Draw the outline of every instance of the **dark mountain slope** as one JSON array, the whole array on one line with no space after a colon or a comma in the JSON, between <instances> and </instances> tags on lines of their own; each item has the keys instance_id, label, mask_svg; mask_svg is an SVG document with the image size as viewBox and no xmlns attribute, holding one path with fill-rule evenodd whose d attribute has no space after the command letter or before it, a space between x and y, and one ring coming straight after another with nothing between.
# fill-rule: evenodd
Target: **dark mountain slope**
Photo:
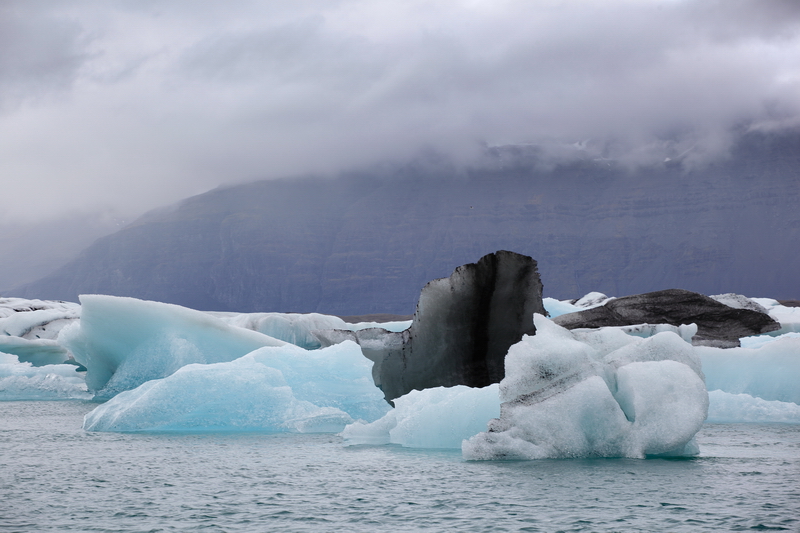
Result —
<instances>
[{"instance_id":1,"label":"dark mountain slope","mask_svg":"<svg viewBox=\"0 0 800 533\"><path fill-rule=\"evenodd\" d=\"M546 296L569 298L594 290L620 296L678 287L706 294L737 292L748 295L793 298L800 294L800 209L800 134L784 135L745 134L729 159L709 166L687 169L677 162L631 172L609 161L588 159L544 170L526 150L511 147L493 150L491 165L464 173L431 161L397 169L344 175L334 180L306 179L267 181L215 190L145 216L116 234L100 239L76 259L49 276L9 293L20 296L74 300L79 293L104 293L158 300L203 309L249 311L316 311L346 315L379 312L412 314L420 288L429 280L449 275L456 266L475 261L486 253L506 248L537 259Z\"/></svg>"}]
</instances>

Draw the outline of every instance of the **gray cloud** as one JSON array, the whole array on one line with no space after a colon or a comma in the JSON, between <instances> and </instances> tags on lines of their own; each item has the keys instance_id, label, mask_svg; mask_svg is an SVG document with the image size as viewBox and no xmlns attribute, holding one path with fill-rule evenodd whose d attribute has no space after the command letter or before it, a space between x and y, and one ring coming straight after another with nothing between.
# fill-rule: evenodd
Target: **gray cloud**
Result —
<instances>
[{"instance_id":1,"label":"gray cloud","mask_svg":"<svg viewBox=\"0 0 800 533\"><path fill-rule=\"evenodd\" d=\"M13 108L28 100L39 98L69 88L77 76L80 68L87 58L84 49L87 40L82 34L80 25L73 21L49 14L37 4L11 0L0 5L0 110Z\"/></svg>"},{"instance_id":2,"label":"gray cloud","mask_svg":"<svg viewBox=\"0 0 800 533\"><path fill-rule=\"evenodd\" d=\"M592 0L401 2L161 2L63 2L9 3L1 13L0 102L14 102L0 118L0 180L7 195L34 199L35 208L10 206L5 216L35 218L71 210L114 209L128 216L222 184L256 178L331 172L388 159L401 160L432 148L461 163L473 160L486 144L541 143L562 156L575 148L636 163L683 154L698 161L726 154L732 127L777 128L796 125L800 116L800 4L792 0ZM21 96L55 91L67 96L23 101Z\"/></svg>"}]
</instances>

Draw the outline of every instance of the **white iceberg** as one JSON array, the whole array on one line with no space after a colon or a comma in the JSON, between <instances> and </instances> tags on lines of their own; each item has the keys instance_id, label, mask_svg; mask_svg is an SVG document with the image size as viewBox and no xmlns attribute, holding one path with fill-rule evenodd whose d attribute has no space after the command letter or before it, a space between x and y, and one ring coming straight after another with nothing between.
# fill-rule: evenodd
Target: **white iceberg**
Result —
<instances>
[{"instance_id":1,"label":"white iceberg","mask_svg":"<svg viewBox=\"0 0 800 533\"><path fill-rule=\"evenodd\" d=\"M574 457L642 457L661 454L688 454L697 452L693 439L705 419L708 411L708 398L699 362L690 345L672 332L663 332L646 339L629 336L613 329L585 331L576 335L537 314L534 319L537 330L536 336L526 336L509 350L506 360L506 376L500 384L501 416L489 423L489 430L473 437L463 443L462 452L465 459L528 459Z\"/></svg>"},{"instance_id":2,"label":"white iceberg","mask_svg":"<svg viewBox=\"0 0 800 533\"><path fill-rule=\"evenodd\" d=\"M91 395L87 390L82 374L76 371L77 366L69 364L63 364L35 366L28 362L20 362L15 354L0 353L0 401L41 400L91 399Z\"/></svg>"},{"instance_id":3,"label":"white iceberg","mask_svg":"<svg viewBox=\"0 0 800 533\"><path fill-rule=\"evenodd\" d=\"M28 362L36 366L60 364L71 359L70 352L56 341L61 330L79 319L80 315L80 305L73 303L56 301L29 300L21 298L0 298L0 352L17 355L20 362Z\"/></svg>"},{"instance_id":4,"label":"white iceberg","mask_svg":"<svg viewBox=\"0 0 800 533\"><path fill-rule=\"evenodd\" d=\"M372 423L359 421L346 427L342 433L345 445L371 445L394 444L414 448L460 448L463 440L483 430L488 420L500 415L500 405L498 384L482 388L472 388L464 386L442 387L413 391L394 400L395 408L379 420Z\"/></svg>"},{"instance_id":5,"label":"white iceberg","mask_svg":"<svg viewBox=\"0 0 800 533\"><path fill-rule=\"evenodd\" d=\"M227 313L215 312L210 314L219 318L230 325L252 330L298 346L310 350L321 348L321 343L314 334L315 331L336 330L358 331L364 329L378 327L395 332L403 331L411 325L411 321L396 321L383 323L371 322L349 323L338 317L316 313Z\"/></svg>"}]
</instances>

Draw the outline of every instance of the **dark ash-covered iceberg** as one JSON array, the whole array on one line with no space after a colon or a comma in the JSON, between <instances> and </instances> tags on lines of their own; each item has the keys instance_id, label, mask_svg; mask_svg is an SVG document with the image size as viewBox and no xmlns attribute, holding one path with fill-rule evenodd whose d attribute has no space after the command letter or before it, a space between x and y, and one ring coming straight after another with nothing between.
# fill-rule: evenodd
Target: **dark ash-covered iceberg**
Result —
<instances>
[{"instance_id":1,"label":"dark ash-covered iceberg","mask_svg":"<svg viewBox=\"0 0 800 533\"><path fill-rule=\"evenodd\" d=\"M507 251L499 251L482 257L478 262L458 267L450 277L432 280L422 290L410 328L397 334L377 327L358 331L329 330L316 333L324 346L351 339L359 343L365 356L374 361L373 377L389 402L413 390L460 385L483 387L501 381L504 376L504 359L508 349L526 334L532 335L535 331L532 319L534 313L545 314L542 298L542 285L535 260L527 256Z\"/></svg>"}]
</instances>

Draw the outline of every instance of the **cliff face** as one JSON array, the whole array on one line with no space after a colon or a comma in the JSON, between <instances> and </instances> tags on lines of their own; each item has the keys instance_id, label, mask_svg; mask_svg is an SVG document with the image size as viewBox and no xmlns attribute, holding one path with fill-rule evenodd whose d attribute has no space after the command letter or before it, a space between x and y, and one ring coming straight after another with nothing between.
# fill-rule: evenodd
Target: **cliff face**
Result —
<instances>
[{"instance_id":1,"label":"cliff face","mask_svg":"<svg viewBox=\"0 0 800 533\"><path fill-rule=\"evenodd\" d=\"M729 292L788 299L800 294L797 245L800 237L800 134L779 137L751 134L744 137L729 158L714 165L690 169L675 161L656 167L629 170L607 161L588 160L548 169L503 150L496 151L494 164L465 174L431 165L335 178L268 181L215 190L145 216L127 228L95 242L76 259L49 276L13 291L12 295L76 301L78 293L102 293L158 300L208 310L321 312L344 315L377 312L411 314L420 289L428 280L448 275L455 267L502 248L534 257L538 262L546 297L573 298L594 290L618 296L678 287L706 294Z\"/></svg>"}]
</instances>

